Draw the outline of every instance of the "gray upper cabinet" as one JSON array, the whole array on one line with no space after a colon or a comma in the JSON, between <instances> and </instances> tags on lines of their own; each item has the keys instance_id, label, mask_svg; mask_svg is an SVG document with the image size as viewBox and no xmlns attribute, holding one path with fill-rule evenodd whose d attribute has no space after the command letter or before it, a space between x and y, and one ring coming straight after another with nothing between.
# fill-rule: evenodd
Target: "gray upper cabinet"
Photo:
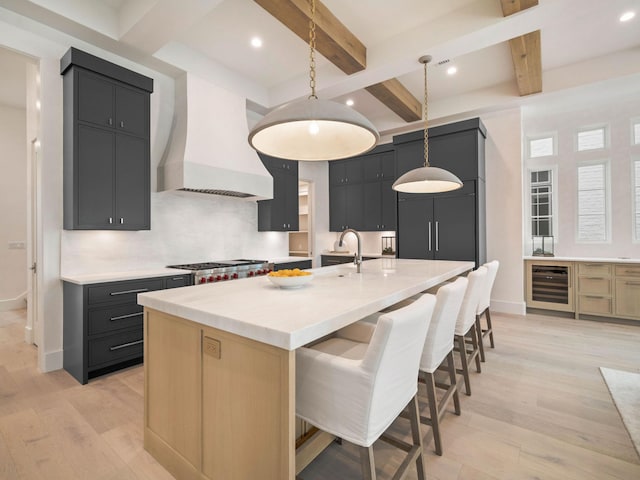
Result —
<instances>
[{"instance_id":1,"label":"gray upper cabinet","mask_svg":"<svg viewBox=\"0 0 640 480\"><path fill-rule=\"evenodd\" d=\"M259 154L263 163L273 178L273 199L258 201L258 231L297 231L299 227L298 173L298 162L286 160Z\"/></svg>"},{"instance_id":2,"label":"gray upper cabinet","mask_svg":"<svg viewBox=\"0 0 640 480\"><path fill-rule=\"evenodd\" d=\"M153 90L153 80L84 52L71 48L61 60L61 73L64 77L64 229L146 230L150 229L150 195L149 112L150 94Z\"/></svg>"}]
</instances>

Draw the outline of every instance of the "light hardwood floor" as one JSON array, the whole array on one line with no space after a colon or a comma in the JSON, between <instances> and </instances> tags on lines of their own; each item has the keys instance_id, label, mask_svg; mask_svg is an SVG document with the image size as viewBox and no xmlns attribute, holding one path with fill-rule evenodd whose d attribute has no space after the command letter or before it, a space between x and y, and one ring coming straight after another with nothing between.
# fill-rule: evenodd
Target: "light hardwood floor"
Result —
<instances>
[{"instance_id":1,"label":"light hardwood floor","mask_svg":"<svg viewBox=\"0 0 640 480\"><path fill-rule=\"evenodd\" d=\"M640 479L640 463L598 370L599 366L636 371L640 370L640 327L534 315L523 317L493 314L497 349L487 349L487 359L481 374L472 373L473 396L461 395L462 415L447 414L443 422L444 456L435 456L431 442L425 448L428 479L462 479L627 480ZM24 312L0 312L0 479L162 480L172 478L142 448L143 368L135 367L94 380L82 387L63 370L41 375L36 368L36 348L22 342ZM358 450L346 444L333 444L301 473L302 480L360 479ZM374 446L380 478L386 478L401 457L392 447L380 442ZM408 423L400 418L393 427L397 434L408 433ZM423 426L426 441L430 440L429 429Z\"/></svg>"}]
</instances>

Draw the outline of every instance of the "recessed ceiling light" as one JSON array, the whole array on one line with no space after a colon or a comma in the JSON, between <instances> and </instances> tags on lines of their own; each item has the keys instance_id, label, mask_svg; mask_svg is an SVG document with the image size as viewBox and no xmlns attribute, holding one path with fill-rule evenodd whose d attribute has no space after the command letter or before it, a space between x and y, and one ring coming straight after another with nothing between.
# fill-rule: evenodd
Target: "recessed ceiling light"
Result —
<instances>
[{"instance_id":1,"label":"recessed ceiling light","mask_svg":"<svg viewBox=\"0 0 640 480\"><path fill-rule=\"evenodd\" d=\"M635 12L633 11L629 11L624 13L619 17L620 22L625 22L630 20L634 18L635 16Z\"/></svg>"},{"instance_id":2,"label":"recessed ceiling light","mask_svg":"<svg viewBox=\"0 0 640 480\"><path fill-rule=\"evenodd\" d=\"M251 40L251 43L252 47L257 48L258 48L262 47L263 43L261 38L257 37L253 37Z\"/></svg>"},{"instance_id":3,"label":"recessed ceiling light","mask_svg":"<svg viewBox=\"0 0 640 480\"><path fill-rule=\"evenodd\" d=\"M351 99L347 99L345 103L346 103L347 106L352 106L354 105L354 101Z\"/></svg>"},{"instance_id":4,"label":"recessed ceiling light","mask_svg":"<svg viewBox=\"0 0 640 480\"><path fill-rule=\"evenodd\" d=\"M457 73L457 67L453 66L452 66L447 69L447 74L450 75L455 75L453 74Z\"/></svg>"}]
</instances>

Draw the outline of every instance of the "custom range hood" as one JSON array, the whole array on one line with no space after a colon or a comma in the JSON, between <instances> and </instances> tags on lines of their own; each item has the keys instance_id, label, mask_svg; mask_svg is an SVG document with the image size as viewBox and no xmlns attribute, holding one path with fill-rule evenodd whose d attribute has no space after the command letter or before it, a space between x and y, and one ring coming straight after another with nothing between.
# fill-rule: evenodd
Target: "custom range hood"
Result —
<instances>
[{"instance_id":1,"label":"custom range hood","mask_svg":"<svg viewBox=\"0 0 640 480\"><path fill-rule=\"evenodd\" d=\"M175 114L169 144L158 170L159 190L182 190L230 196L254 200L273 199L273 180L256 153L248 144L246 139L248 133L245 99L190 74L185 74L175 80Z\"/></svg>"}]
</instances>

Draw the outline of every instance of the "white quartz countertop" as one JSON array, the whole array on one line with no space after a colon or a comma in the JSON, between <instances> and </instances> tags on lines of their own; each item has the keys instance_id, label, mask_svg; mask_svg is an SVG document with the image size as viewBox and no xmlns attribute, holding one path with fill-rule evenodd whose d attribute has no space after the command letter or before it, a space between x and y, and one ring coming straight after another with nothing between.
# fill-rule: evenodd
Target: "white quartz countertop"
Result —
<instances>
[{"instance_id":1,"label":"white quartz countertop","mask_svg":"<svg viewBox=\"0 0 640 480\"><path fill-rule=\"evenodd\" d=\"M587 262L608 263L640 263L640 259L636 258L618 257L567 257L555 256L551 257L539 256L525 256L523 260L530 260L550 262L557 261Z\"/></svg>"},{"instance_id":2,"label":"white quartz countertop","mask_svg":"<svg viewBox=\"0 0 640 480\"><path fill-rule=\"evenodd\" d=\"M116 272L103 272L99 273L62 275L61 280L81 285L107 282L128 280L176 275L188 274L192 271L172 268L151 268L153 269L136 270Z\"/></svg>"},{"instance_id":3,"label":"white quartz countertop","mask_svg":"<svg viewBox=\"0 0 640 480\"><path fill-rule=\"evenodd\" d=\"M240 279L232 282L214 283L139 294L138 303L144 306L285 349L292 350L339 329L366 316L469 270L475 266L472 262L419 260L384 258L363 262L361 273L357 274L354 265L339 265L310 270L315 276L310 283L298 289L280 289L266 277Z\"/></svg>"}]
</instances>

